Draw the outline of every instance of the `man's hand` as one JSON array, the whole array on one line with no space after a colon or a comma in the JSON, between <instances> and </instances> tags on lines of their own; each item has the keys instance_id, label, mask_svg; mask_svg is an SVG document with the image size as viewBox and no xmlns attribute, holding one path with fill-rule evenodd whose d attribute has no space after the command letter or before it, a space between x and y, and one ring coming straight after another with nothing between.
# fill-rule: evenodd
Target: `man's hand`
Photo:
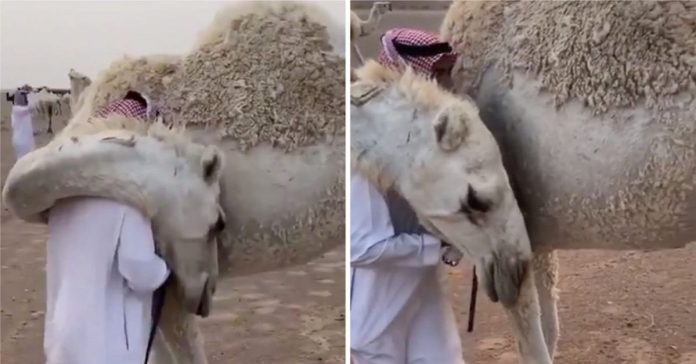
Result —
<instances>
[{"instance_id":1,"label":"man's hand","mask_svg":"<svg viewBox=\"0 0 696 364\"><path fill-rule=\"evenodd\" d=\"M447 243L443 242L443 249L442 260L444 263L453 267L457 266L463 255L457 248Z\"/></svg>"}]
</instances>

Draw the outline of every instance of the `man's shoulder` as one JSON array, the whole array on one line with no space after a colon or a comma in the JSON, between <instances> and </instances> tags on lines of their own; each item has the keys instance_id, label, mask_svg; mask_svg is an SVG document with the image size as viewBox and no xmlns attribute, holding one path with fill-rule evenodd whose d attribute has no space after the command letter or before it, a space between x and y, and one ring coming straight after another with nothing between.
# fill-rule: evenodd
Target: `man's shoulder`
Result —
<instances>
[{"instance_id":1,"label":"man's shoulder","mask_svg":"<svg viewBox=\"0 0 696 364\"><path fill-rule=\"evenodd\" d=\"M56 207L62 210L70 210L77 213L78 212L89 214L97 214L101 215L106 214L117 216L135 212L136 213L140 212L126 204L116 200L98 197L78 197L76 198L71 198L60 201Z\"/></svg>"}]
</instances>

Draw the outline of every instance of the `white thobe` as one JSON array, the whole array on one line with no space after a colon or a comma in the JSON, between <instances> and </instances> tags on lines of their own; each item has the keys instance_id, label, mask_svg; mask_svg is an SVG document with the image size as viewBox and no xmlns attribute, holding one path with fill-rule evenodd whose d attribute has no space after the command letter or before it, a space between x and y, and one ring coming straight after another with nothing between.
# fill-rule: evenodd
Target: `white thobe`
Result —
<instances>
[{"instance_id":1,"label":"white thobe","mask_svg":"<svg viewBox=\"0 0 696 364\"><path fill-rule=\"evenodd\" d=\"M29 106L12 105L11 119L12 135L12 143L15 153L17 159L33 150L35 146L31 110Z\"/></svg>"},{"instance_id":2,"label":"white thobe","mask_svg":"<svg viewBox=\"0 0 696 364\"><path fill-rule=\"evenodd\" d=\"M395 234L388 206L380 192L363 177L353 172L351 179L351 353L355 364L414 364L463 364L461 344L452 309L441 288L437 273L437 267L441 257L441 242L429 234Z\"/></svg>"},{"instance_id":3,"label":"white thobe","mask_svg":"<svg viewBox=\"0 0 696 364\"><path fill-rule=\"evenodd\" d=\"M44 337L44 348L47 364L143 364L151 323L151 305L153 292L164 282L169 273L164 261L156 255L151 224L138 210L124 204L100 198L76 198L59 201L51 210L49 217L49 240L47 244L47 304Z\"/></svg>"}]
</instances>

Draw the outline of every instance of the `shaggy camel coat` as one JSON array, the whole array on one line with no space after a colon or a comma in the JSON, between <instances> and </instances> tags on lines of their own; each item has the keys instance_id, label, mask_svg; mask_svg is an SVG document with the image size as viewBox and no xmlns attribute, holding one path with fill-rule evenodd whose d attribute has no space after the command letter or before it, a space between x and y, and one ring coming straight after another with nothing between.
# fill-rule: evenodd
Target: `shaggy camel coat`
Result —
<instances>
[{"instance_id":1,"label":"shaggy camel coat","mask_svg":"<svg viewBox=\"0 0 696 364\"><path fill-rule=\"evenodd\" d=\"M156 255L151 224L138 210L118 202L99 198L75 198L61 201L50 210L49 221L50 237L47 246L47 302L44 343L47 364L139 364L143 363L151 322L151 304L153 291L165 281L169 273L164 261Z\"/></svg>"},{"instance_id":2,"label":"shaggy camel coat","mask_svg":"<svg viewBox=\"0 0 696 364\"><path fill-rule=\"evenodd\" d=\"M436 238L424 232L410 209L390 193L386 200L374 186L360 175L354 173L351 177L351 267L352 271L351 294L351 354L355 364L435 363L442 364L463 364L462 349L452 309L442 291L437 273L437 267L441 257L441 242Z\"/></svg>"}]
</instances>

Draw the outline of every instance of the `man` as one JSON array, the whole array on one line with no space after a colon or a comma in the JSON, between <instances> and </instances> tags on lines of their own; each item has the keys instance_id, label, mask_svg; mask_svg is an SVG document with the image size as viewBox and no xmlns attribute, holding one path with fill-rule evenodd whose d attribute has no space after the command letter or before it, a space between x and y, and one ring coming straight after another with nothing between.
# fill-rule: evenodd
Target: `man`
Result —
<instances>
[{"instance_id":1,"label":"man","mask_svg":"<svg viewBox=\"0 0 696 364\"><path fill-rule=\"evenodd\" d=\"M431 33L418 30L399 28L388 30L381 38L382 48L377 62L390 67L400 69L407 65L420 73L428 75L437 80L439 84L446 88L450 88L452 84L451 73L458 55L453 52L451 46L446 42L440 41L437 35Z\"/></svg>"},{"instance_id":2,"label":"man","mask_svg":"<svg viewBox=\"0 0 696 364\"><path fill-rule=\"evenodd\" d=\"M49 235L47 250L47 302L44 343L47 364L140 364L144 362L151 325L151 315L153 292L164 283L170 273L166 264L156 253L151 223L140 211L122 203L101 198L84 197L61 200L50 210L48 219ZM145 120L148 112L146 100L136 93L129 93L125 98L109 105L95 114L103 117L116 113Z\"/></svg>"},{"instance_id":3,"label":"man","mask_svg":"<svg viewBox=\"0 0 696 364\"><path fill-rule=\"evenodd\" d=\"M31 107L29 105L29 100L28 96L31 91L30 87L25 85L17 89L11 98L8 94L7 100L13 103L11 114L12 142L16 158L18 159L33 150L35 146L34 134Z\"/></svg>"},{"instance_id":4,"label":"man","mask_svg":"<svg viewBox=\"0 0 696 364\"><path fill-rule=\"evenodd\" d=\"M463 364L461 344L452 310L441 288L436 269L447 248L441 241L428 233L419 225L417 217L407 202L391 191L385 197L361 175L353 173L351 177L351 263L352 273L351 300L351 351L354 364L403 364L407 363ZM406 29L391 29L382 38L383 47L378 60L382 64L400 70L407 66L445 83L450 82L448 71L452 69L456 56L447 43L441 43L435 35L421 31ZM449 265L456 265L459 261L449 261Z\"/></svg>"}]
</instances>

